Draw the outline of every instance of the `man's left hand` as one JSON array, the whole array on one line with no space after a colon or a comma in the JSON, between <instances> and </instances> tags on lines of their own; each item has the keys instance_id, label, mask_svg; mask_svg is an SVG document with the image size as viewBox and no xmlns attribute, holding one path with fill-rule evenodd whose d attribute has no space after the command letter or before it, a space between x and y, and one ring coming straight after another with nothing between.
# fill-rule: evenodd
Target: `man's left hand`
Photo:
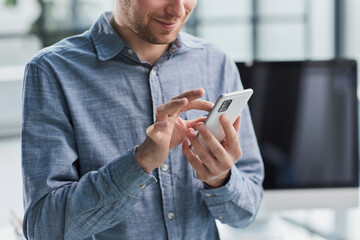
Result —
<instances>
[{"instance_id":1,"label":"man's left hand","mask_svg":"<svg viewBox=\"0 0 360 240\"><path fill-rule=\"evenodd\" d=\"M187 131L187 135L195 152L195 153L191 150L189 141L187 139L183 144L183 151L186 157L197 173L199 179L211 187L215 188L223 186L228 182L230 175L230 170L236 162L241 156L242 152L239 141L240 119L240 115L236 120L234 124L232 124L228 117L224 114L219 118L225 133L225 139L220 143L209 130L204 123L200 122L196 124L196 128L208 146L209 150L200 142L193 128L189 128Z\"/></svg>"}]
</instances>

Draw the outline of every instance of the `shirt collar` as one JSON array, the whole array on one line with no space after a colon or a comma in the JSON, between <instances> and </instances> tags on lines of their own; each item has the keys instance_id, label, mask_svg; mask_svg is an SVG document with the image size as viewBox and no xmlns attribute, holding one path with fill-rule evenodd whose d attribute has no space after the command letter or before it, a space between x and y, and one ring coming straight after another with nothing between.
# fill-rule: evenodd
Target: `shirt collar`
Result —
<instances>
[{"instance_id":1,"label":"shirt collar","mask_svg":"<svg viewBox=\"0 0 360 240\"><path fill-rule=\"evenodd\" d=\"M111 59L120 53L124 47L129 45L122 39L119 36L111 26L109 20L112 14L111 12L104 12L99 18L96 22L91 29L91 34L90 34L96 49L99 60L104 61Z\"/></svg>"},{"instance_id":2,"label":"shirt collar","mask_svg":"<svg viewBox=\"0 0 360 240\"><path fill-rule=\"evenodd\" d=\"M183 32L181 32L178 37L178 38L183 46L187 48L204 48L203 44L203 40L202 40L191 35L187 33Z\"/></svg>"},{"instance_id":3,"label":"shirt collar","mask_svg":"<svg viewBox=\"0 0 360 240\"><path fill-rule=\"evenodd\" d=\"M94 43L97 53L99 60L104 61L111 59L120 53L125 47L130 48L130 47L116 32L111 26L109 22L112 12L104 12L93 26L90 31L91 31L91 37ZM185 51L189 48L203 48L203 47L199 39L193 37L187 33L181 32L175 42L171 46L169 50L171 55L177 52Z\"/></svg>"}]
</instances>

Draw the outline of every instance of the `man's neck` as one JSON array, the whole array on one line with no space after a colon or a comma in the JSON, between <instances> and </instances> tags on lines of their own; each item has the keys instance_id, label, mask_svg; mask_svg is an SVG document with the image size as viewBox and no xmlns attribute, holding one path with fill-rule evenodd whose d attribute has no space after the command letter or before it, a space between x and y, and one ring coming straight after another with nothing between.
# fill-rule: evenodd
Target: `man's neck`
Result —
<instances>
[{"instance_id":1,"label":"man's neck","mask_svg":"<svg viewBox=\"0 0 360 240\"><path fill-rule=\"evenodd\" d=\"M132 47L138 55L139 58L148 62L152 65L154 65L159 58L168 50L169 46L169 44L152 44L148 42L145 41L137 36L133 31L126 27L123 27L117 24L113 16L110 20L110 24L120 37Z\"/></svg>"}]
</instances>

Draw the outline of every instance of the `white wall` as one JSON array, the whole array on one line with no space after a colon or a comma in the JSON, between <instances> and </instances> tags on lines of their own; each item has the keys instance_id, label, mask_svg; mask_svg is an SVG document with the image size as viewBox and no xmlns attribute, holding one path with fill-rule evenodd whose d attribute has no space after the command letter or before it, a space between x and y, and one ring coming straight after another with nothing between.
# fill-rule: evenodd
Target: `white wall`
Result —
<instances>
[{"instance_id":1,"label":"white wall","mask_svg":"<svg viewBox=\"0 0 360 240\"><path fill-rule=\"evenodd\" d=\"M315 60L330 59L334 57L334 4L334 0L310 0L309 2L311 11L310 12L310 47L309 58Z\"/></svg>"},{"instance_id":2,"label":"white wall","mask_svg":"<svg viewBox=\"0 0 360 240\"><path fill-rule=\"evenodd\" d=\"M346 13L345 16L345 38L344 47L345 57L356 59L358 62L358 83L360 83L360 26L360 16L359 12L360 8L360 0L346 0L345 3L346 7L345 8ZM358 86L358 96L360 99L360 89Z\"/></svg>"},{"instance_id":3,"label":"white wall","mask_svg":"<svg viewBox=\"0 0 360 240\"><path fill-rule=\"evenodd\" d=\"M345 55L348 57L359 59L360 57L360 16L359 12L360 8L360 1L358 0L346 0L345 2L346 6L345 23L346 27L345 28L345 41L344 45Z\"/></svg>"}]
</instances>

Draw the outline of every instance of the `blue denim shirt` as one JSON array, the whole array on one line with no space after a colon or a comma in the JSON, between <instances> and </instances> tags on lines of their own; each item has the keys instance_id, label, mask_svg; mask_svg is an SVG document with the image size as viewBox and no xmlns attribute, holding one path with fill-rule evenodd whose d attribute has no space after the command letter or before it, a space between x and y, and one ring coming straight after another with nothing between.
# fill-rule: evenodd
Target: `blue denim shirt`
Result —
<instances>
[{"instance_id":1,"label":"blue denim shirt","mask_svg":"<svg viewBox=\"0 0 360 240\"><path fill-rule=\"evenodd\" d=\"M23 98L22 160L25 204L24 233L28 239L191 239L219 239L215 219L236 227L245 227L253 221L262 198L263 167L248 108L242 112L240 138L243 155L232 169L230 180L225 186L215 189L208 188L198 178L183 154L180 145L172 150L165 164L150 174L145 173L136 160L135 149L146 137L145 129L155 122L155 108L185 91L197 88L204 88L206 92L204 99L214 102L221 93L242 89L237 68L231 59L211 44L189 35L182 33L169 49L153 66L139 58L134 50L117 35L108 22L111 13L104 13L90 30L81 35L66 39L40 52L26 65ZM183 114L182 118L191 119L203 116L204 112L192 110Z\"/></svg>"}]
</instances>

